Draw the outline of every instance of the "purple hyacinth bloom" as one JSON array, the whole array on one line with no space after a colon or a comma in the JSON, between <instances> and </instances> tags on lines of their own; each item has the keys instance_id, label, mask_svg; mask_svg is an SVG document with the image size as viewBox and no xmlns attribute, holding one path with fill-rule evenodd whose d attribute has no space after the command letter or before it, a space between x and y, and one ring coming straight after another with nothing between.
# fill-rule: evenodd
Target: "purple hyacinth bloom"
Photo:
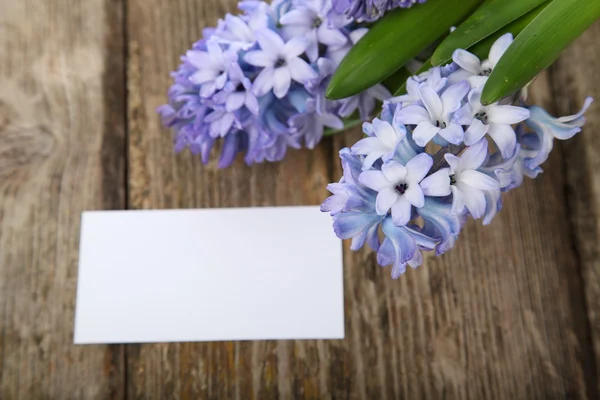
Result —
<instances>
[{"instance_id":1,"label":"purple hyacinth bloom","mask_svg":"<svg viewBox=\"0 0 600 400\"><path fill-rule=\"evenodd\" d=\"M555 139L565 140L580 132L585 121L584 114L593 102L587 98L581 111L572 116L555 118L539 107L523 105L524 95L511 97L484 107L480 101L481 87L471 85L487 78L486 71L498 63L513 38L505 35L494 44L488 59L482 62L463 52L455 52L455 63L432 69L407 81L408 94L384 102L380 116L362 126L366 136L349 149L340 152L344 173L340 181L327 187L333 194L322 204L322 210L333 215L335 233L341 238L353 240L352 250L356 250L366 242L377 252L377 262L383 266L392 265L392 276L396 278L405 272L408 265L415 267L423 262L422 251L435 250L436 255L441 255L453 247L467 218L480 219L484 225L490 224L502 207L502 194L521 185L524 176L535 178L541 171L540 164L546 160ZM427 146L432 139L438 146Z\"/></svg>"},{"instance_id":2,"label":"purple hyacinth bloom","mask_svg":"<svg viewBox=\"0 0 600 400\"><path fill-rule=\"evenodd\" d=\"M395 161L389 161L382 165L381 171L373 170L366 171L361 174L359 180L362 184L378 193L375 205L378 215L385 215L391 210L393 223L399 226L404 226L409 222L412 216L412 207L422 207L424 203L424 194L420 184L433 165L433 159L427 154L421 153L409 161L405 166Z\"/></svg>"},{"instance_id":3,"label":"purple hyacinth bloom","mask_svg":"<svg viewBox=\"0 0 600 400\"><path fill-rule=\"evenodd\" d=\"M189 76L189 80L195 84L200 85L200 93L201 97L206 98L212 96L216 90L222 89L226 82L228 77L228 72L230 65L236 62L237 56L234 52L224 52L219 44L214 42L206 43L207 51L188 51L186 58L188 62L199 69Z\"/></svg>"},{"instance_id":4,"label":"purple hyacinth bloom","mask_svg":"<svg viewBox=\"0 0 600 400\"><path fill-rule=\"evenodd\" d=\"M255 33L261 49L249 52L244 56L244 60L248 63L255 66L264 68L254 80L254 93L258 96L263 96L272 89L274 93L278 98L282 98L288 93L292 80L302 84L318 77L317 73L300 57L307 47L309 43L304 37L295 37L291 39L286 43L281 37L272 31L268 30L264 30Z\"/></svg>"},{"instance_id":5,"label":"purple hyacinth bloom","mask_svg":"<svg viewBox=\"0 0 600 400\"><path fill-rule=\"evenodd\" d=\"M486 106L481 105L481 89L477 88L469 92L468 101L455 115L455 121L460 124L470 126L465 132L464 141L466 145L473 145L487 134L493 139L505 158L510 157L514 152L517 142L516 135L512 125L520 123L526 120L530 117L530 111L526 108L509 105L501 105L497 103Z\"/></svg>"},{"instance_id":6,"label":"purple hyacinth bloom","mask_svg":"<svg viewBox=\"0 0 600 400\"><path fill-rule=\"evenodd\" d=\"M290 148L315 147L325 134L325 129L340 130L344 127L342 118L358 109L363 120L370 118L377 100L384 100L390 94L378 85L352 98L341 101L325 100L324 92L332 75L346 53L367 30L348 18L331 13L331 0L275 0L271 3L257 0L244 0L239 5L242 15L226 15L215 28L203 29L204 37L195 43L182 59L182 64L172 75L174 83L169 92L169 104L159 107L158 111L165 125L174 131L174 142L177 152L187 147L195 154L200 154L204 163L208 162L211 151L217 142L222 142L219 167L228 166L235 160L237 153L244 152L247 164L281 160Z\"/></svg>"},{"instance_id":7,"label":"purple hyacinth bloom","mask_svg":"<svg viewBox=\"0 0 600 400\"><path fill-rule=\"evenodd\" d=\"M465 50L461 49L457 49L453 54L453 60L456 65L460 67L458 70L449 76L449 81L452 83L464 80L468 80L473 88L481 88L484 84L502 56L511 44L513 40L513 36L510 32L499 38L493 45L489 54L489 59L482 61L476 56Z\"/></svg>"},{"instance_id":8,"label":"purple hyacinth bloom","mask_svg":"<svg viewBox=\"0 0 600 400\"><path fill-rule=\"evenodd\" d=\"M352 154L361 155L365 156L363 163L363 170L369 170L375 162L380 158L384 161L388 161L392 159L399 144L405 137L407 132L403 125L394 125L386 121L375 118L372 123L363 123L363 130L368 136L352 146Z\"/></svg>"},{"instance_id":9,"label":"purple hyacinth bloom","mask_svg":"<svg viewBox=\"0 0 600 400\"><path fill-rule=\"evenodd\" d=\"M419 3L423 3L427 0L332 0L333 7L333 11L339 14L344 14L358 21L374 21L382 17L385 12L398 8L407 8Z\"/></svg>"},{"instance_id":10,"label":"purple hyacinth bloom","mask_svg":"<svg viewBox=\"0 0 600 400\"><path fill-rule=\"evenodd\" d=\"M553 117L540 107L536 106L530 107L531 116L526 122L535 134L529 136L524 150L527 154L526 165L528 169L533 169L538 167L547 159L549 154L553 148L553 143L554 139L565 140L569 139L581 131L581 128L586 122L584 115L593 102L593 98L589 97L585 100L583 107L577 114L569 116L557 118Z\"/></svg>"},{"instance_id":11,"label":"purple hyacinth bloom","mask_svg":"<svg viewBox=\"0 0 600 400\"><path fill-rule=\"evenodd\" d=\"M486 160L488 141L482 138L479 142L467 148L460 157L450 154L446 154L445 158L449 166L448 173L450 176L450 182L453 199L453 207L452 212L457 215L462 213L464 208L466 207L475 220L483 216L485 212L485 191L500 190L500 185L498 181L478 170Z\"/></svg>"},{"instance_id":12,"label":"purple hyacinth bloom","mask_svg":"<svg viewBox=\"0 0 600 400\"><path fill-rule=\"evenodd\" d=\"M398 111L396 120L400 123L416 126L413 135L414 140L418 145L423 147L438 134L448 142L454 144L458 144L462 142L464 136L464 132L461 126L455 122L453 118L454 114L461 106L462 101L469 91L470 87L468 82L462 81L445 89L440 96L428 83L423 83L417 88L420 100L424 106L414 105L408 106Z\"/></svg>"},{"instance_id":13,"label":"purple hyacinth bloom","mask_svg":"<svg viewBox=\"0 0 600 400\"><path fill-rule=\"evenodd\" d=\"M243 73L239 65L236 64L231 67L229 75L231 80L225 84L222 91L214 95L214 101L218 104L224 104L227 112L235 112L244 107L250 112L255 115L258 115L260 110L258 101L252 90L252 82Z\"/></svg>"},{"instance_id":14,"label":"purple hyacinth bloom","mask_svg":"<svg viewBox=\"0 0 600 400\"><path fill-rule=\"evenodd\" d=\"M331 27L327 20L327 16L331 8L331 2L328 0L303 0L298 2L298 6L281 17L280 22L284 36L290 37L303 36L307 38L309 42L306 53L311 62L315 62L319 57L319 44L321 44L335 48L342 47L348 42L348 38L341 29Z\"/></svg>"},{"instance_id":15,"label":"purple hyacinth bloom","mask_svg":"<svg viewBox=\"0 0 600 400\"><path fill-rule=\"evenodd\" d=\"M304 113L294 115L289 122L291 135L299 135L303 137L307 148L312 149L319 143L324 134L325 128L329 128L337 130L343 129L344 124L341 118L333 113L327 111L324 107L318 108L319 101L311 99L306 102L306 109ZM323 105L326 101L322 100L319 104Z\"/></svg>"},{"instance_id":16,"label":"purple hyacinth bloom","mask_svg":"<svg viewBox=\"0 0 600 400\"><path fill-rule=\"evenodd\" d=\"M407 264L414 268L420 266L423 261L421 250L434 250L438 241L418 231L418 227L398 227L388 218L382 222L382 228L385 238L381 245L377 254L378 263L383 266L392 265L392 278L397 279L406 272L406 266Z\"/></svg>"}]
</instances>

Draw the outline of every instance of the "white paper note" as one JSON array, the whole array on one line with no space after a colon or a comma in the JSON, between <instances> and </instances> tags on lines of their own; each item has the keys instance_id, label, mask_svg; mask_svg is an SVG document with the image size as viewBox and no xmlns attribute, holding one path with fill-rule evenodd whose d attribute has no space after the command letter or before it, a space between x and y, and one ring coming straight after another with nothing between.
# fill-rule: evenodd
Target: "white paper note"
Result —
<instances>
[{"instance_id":1,"label":"white paper note","mask_svg":"<svg viewBox=\"0 0 600 400\"><path fill-rule=\"evenodd\" d=\"M82 213L80 253L74 340L76 344L286 339L336 339L344 337L343 282L341 241L333 234L331 217L312 207L138 211L95 211Z\"/></svg>"}]
</instances>

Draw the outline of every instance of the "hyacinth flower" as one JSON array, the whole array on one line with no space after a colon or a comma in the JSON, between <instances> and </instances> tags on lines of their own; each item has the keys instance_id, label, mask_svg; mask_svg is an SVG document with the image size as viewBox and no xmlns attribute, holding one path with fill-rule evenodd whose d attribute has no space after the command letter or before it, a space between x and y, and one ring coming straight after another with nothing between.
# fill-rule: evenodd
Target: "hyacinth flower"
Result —
<instances>
[{"instance_id":1,"label":"hyacinth flower","mask_svg":"<svg viewBox=\"0 0 600 400\"><path fill-rule=\"evenodd\" d=\"M377 261L382 266L392 265L392 277L397 278L406 271L407 266L415 268L422 264L424 251L434 250L438 256L453 247L468 217L490 224L502 205L502 194L521 185L524 176L535 178L541 171L540 165L548 158L555 139L566 140L579 133L585 122L584 114L591 104L593 99L586 99L583 109L573 116L554 118L538 106L519 103L519 97L510 96L485 106L481 104L481 93L489 74L481 68L475 68L475 56L464 50L457 50L452 65L436 67L409 79L406 86L409 92L385 102L380 117L364 124L363 129L366 136L353 146L339 151L344 173L341 180L328 186L332 196L324 201L320 209L331 214L335 233L342 239L352 239L351 250L359 250L366 242L377 255ZM476 63L494 68L514 38L510 33L499 38L492 48L489 58Z\"/></svg>"},{"instance_id":2,"label":"hyacinth flower","mask_svg":"<svg viewBox=\"0 0 600 400\"><path fill-rule=\"evenodd\" d=\"M338 14L344 14L353 19L359 21L367 21L371 22L379 19L387 12L397 8L408 8L418 3L423 3L427 0L333 0L333 11Z\"/></svg>"},{"instance_id":3,"label":"hyacinth flower","mask_svg":"<svg viewBox=\"0 0 600 400\"><path fill-rule=\"evenodd\" d=\"M345 99L333 101L325 98L324 93L332 74L346 54L368 30L344 15L333 12L331 0L276 0L271 3L252 0L239 3L241 15L228 15L213 28L204 30L204 36L182 58L182 64L172 75L174 82L169 91L169 103L158 108L164 124L175 132L175 148L178 152L188 147L193 154L199 154L204 164L210 162L211 152L217 143L221 143L221 153L218 163L219 168L229 167L239 153L245 153L246 164L282 160L289 148L315 148L327 130L341 130L344 126L343 118L357 114L364 120L371 118L377 102L389 98L391 94L383 85L377 84L360 93Z\"/></svg>"}]
</instances>

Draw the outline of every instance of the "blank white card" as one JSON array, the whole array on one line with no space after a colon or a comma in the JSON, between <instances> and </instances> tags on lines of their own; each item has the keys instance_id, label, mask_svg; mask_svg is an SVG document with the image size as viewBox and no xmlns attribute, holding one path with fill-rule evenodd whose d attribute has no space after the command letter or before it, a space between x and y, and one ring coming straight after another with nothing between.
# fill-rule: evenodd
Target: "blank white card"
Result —
<instances>
[{"instance_id":1,"label":"blank white card","mask_svg":"<svg viewBox=\"0 0 600 400\"><path fill-rule=\"evenodd\" d=\"M316 207L279 207L269 208L137 211L96 211L82 213L80 252L74 338L75 344L285 339L336 339L344 337L343 280L341 244L332 231L331 218Z\"/></svg>"}]
</instances>

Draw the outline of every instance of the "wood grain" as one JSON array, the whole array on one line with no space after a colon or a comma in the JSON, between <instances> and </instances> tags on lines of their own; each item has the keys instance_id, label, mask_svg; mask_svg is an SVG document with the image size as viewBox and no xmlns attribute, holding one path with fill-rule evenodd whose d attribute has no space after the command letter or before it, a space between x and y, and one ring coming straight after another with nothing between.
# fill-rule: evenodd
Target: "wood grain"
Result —
<instances>
[{"instance_id":1,"label":"wood grain","mask_svg":"<svg viewBox=\"0 0 600 400\"><path fill-rule=\"evenodd\" d=\"M600 386L600 372L597 368L600 364L600 240L600 148L600 141L597 134L600 130L600 107L596 101L586 115L588 121L583 133L564 143L561 148L565 156L567 206L573 228L572 242L576 253L586 297L585 305L589 320L591 342L595 351L595 363L589 373L591 379L595 379ZM553 92L557 100L556 110L559 115L569 115L575 113L581 107L585 97L591 95L600 101L600 72L597 65L600 58L600 49L597 42L600 37L600 22L596 22L576 43L567 50L552 70L553 82Z\"/></svg>"},{"instance_id":2,"label":"wood grain","mask_svg":"<svg viewBox=\"0 0 600 400\"><path fill-rule=\"evenodd\" d=\"M583 290L566 205L564 159L557 151L548 162L544 176L505 196L505 210L490 227L470 222L454 251L440 258L429 258L424 268L410 272L398 281L391 281L388 271L377 267L373 255L367 251L345 253L346 339L342 341L252 342L127 346L129 395L136 398L384 398L596 398L598 394L593 374L595 362L591 353ZM205 168L190 154L173 155L170 134L160 127L153 110L165 100L164 94L169 84L166 74L177 66L178 56L200 37L200 28L213 24L224 11L233 11L233 2L198 2L182 0L170 2L131 0L128 9L129 64L130 206L137 208L206 207L317 204L326 196L322 184L341 175L336 151L360 138L360 131L324 142L315 152L293 152L283 163L248 168L239 162L228 170L218 171L213 164ZM534 97L546 106L554 108L550 75L542 75L533 89Z\"/></svg>"},{"instance_id":3,"label":"wood grain","mask_svg":"<svg viewBox=\"0 0 600 400\"><path fill-rule=\"evenodd\" d=\"M181 54L225 12L234 12L235 0L20 0L0 0L0 313L0 399L175 398L269 399L274 398L343 399L510 399L599 398L600 326L599 211L600 202L599 143L593 134L600 126L598 106L590 110L588 128L574 140L558 145L539 178L504 196L505 208L489 227L470 220L454 250L441 257L427 257L425 265L394 282L369 251L351 252L345 243L346 340L335 341L287 341L157 344L117 346L72 346L72 333L80 211L87 209L224 207L319 204L327 195L325 185L342 175L336 152L361 137L359 130L324 141L315 151L292 151L282 163L246 167L240 159L229 169L219 171L214 163L204 166L189 153L173 154L170 133L161 126L154 109L166 100L170 71L176 68ZM561 60L537 80L531 92L535 100L559 115L577 111L586 95L600 97L599 23L567 50Z\"/></svg>"},{"instance_id":4,"label":"wood grain","mask_svg":"<svg viewBox=\"0 0 600 400\"><path fill-rule=\"evenodd\" d=\"M84 399L118 397L124 393L123 346L73 346L73 318L76 286L80 211L87 209L123 208L125 204L124 63L121 1L111 0L24 0L0 2L0 145L0 399Z\"/></svg>"}]
</instances>

